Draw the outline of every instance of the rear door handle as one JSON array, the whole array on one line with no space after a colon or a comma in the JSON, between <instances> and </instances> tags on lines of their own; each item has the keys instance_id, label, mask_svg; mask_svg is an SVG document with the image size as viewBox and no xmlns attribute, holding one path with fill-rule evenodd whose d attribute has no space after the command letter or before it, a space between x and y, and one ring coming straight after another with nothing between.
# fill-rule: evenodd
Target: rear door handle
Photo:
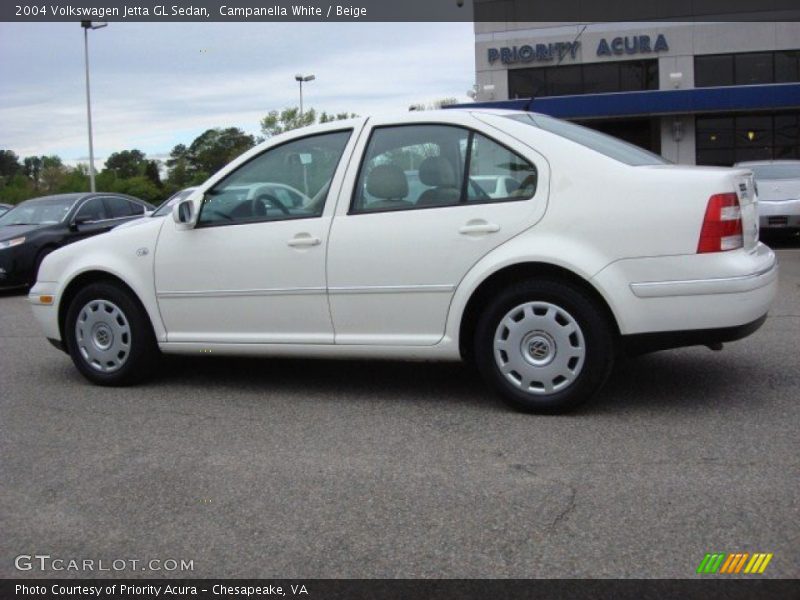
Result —
<instances>
[{"instance_id":1,"label":"rear door handle","mask_svg":"<svg viewBox=\"0 0 800 600\"><path fill-rule=\"evenodd\" d=\"M498 232L501 228L499 225L482 220L471 220L459 229L459 233L465 235L488 234Z\"/></svg>"},{"instance_id":2,"label":"rear door handle","mask_svg":"<svg viewBox=\"0 0 800 600\"><path fill-rule=\"evenodd\" d=\"M321 243L321 239L317 237L313 237L309 234L305 233L301 233L296 235L296 236L288 241L287 244L292 247L310 247L319 245Z\"/></svg>"}]
</instances>

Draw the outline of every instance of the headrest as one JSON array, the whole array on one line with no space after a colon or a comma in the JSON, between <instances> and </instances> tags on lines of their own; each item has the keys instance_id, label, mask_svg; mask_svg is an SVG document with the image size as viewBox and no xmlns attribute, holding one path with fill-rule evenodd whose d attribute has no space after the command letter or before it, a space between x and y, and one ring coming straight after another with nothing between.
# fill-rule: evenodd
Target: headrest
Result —
<instances>
[{"instance_id":1,"label":"headrest","mask_svg":"<svg viewBox=\"0 0 800 600\"><path fill-rule=\"evenodd\" d=\"M419 177L421 182L427 186L438 187L459 187L454 170L450 162L443 157L438 156L426 158L421 164L419 168Z\"/></svg>"},{"instance_id":2,"label":"headrest","mask_svg":"<svg viewBox=\"0 0 800 600\"><path fill-rule=\"evenodd\" d=\"M402 199L406 197L409 191L408 184L404 171L399 167L393 164L375 166L370 172L367 178L367 192L372 196L383 199Z\"/></svg>"}]
</instances>

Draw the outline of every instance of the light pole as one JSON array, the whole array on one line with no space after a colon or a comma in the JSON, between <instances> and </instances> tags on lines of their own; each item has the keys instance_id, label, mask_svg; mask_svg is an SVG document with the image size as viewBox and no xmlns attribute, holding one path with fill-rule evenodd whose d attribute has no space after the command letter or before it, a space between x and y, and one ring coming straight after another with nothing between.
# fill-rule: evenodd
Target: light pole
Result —
<instances>
[{"instance_id":1,"label":"light pole","mask_svg":"<svg viewBox=\"0 0 800 600\"><path fill-rule=\"evenodd\" d=\"M93 29L99 29L107 26L107 23L87 21L81 21L81 25L84 30L85 72L87 111L88 132L89 146L89 164L90 192L96 192L93 146L91 111L90 92L89 64L88 43L88 30Z\"/></svg>"},{"instance_id":2,"label":"light pole","mask_svg":"<svg viewBox=\"0 0 800 600\"><path fill-rule=\"evenodd\" d=\"M306 76L300 74L295 75L295 80L299 83L300 101L300 117L302 118L304 113L303 108L303 83L312 81L315 79L315 75L311 74Z\"/></svg>"}]
</instances>

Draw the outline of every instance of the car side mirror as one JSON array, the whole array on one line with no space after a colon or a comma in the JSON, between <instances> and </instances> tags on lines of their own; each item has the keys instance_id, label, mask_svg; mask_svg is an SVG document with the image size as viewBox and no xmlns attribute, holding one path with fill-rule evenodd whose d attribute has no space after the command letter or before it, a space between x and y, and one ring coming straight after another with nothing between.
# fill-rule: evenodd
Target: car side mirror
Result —
<instances>
[{"instance_id":1,"label":"car side mirror","mask_svg":"<svg viewBox=\"0 0 800 600\"><path fill-rule=\"evenodd\" d=\"M70 229L76 232L79 228L79 226L87 224L92 222L91 219L85 216L76 216L73 220L70 225Z\"/></svg>"},{"instance_id":2,"label":"car side mirror","mask_svg":"<svg viewBox=\"0 0 800 600\"><path fill-rule=\"evenodd\" d=\"M172 210L172 218L181 230L190 229L194 223L194 205L192 201L188 200L184 200L175 205Z\"/></svg>"}]
</instances>

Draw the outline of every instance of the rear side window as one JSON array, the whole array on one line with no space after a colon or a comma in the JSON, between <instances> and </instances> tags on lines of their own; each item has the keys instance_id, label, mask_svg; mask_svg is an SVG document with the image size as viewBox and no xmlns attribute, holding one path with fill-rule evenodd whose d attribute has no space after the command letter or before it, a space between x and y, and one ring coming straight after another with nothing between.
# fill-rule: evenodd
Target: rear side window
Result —
<instances>
[{"instance_id":1,"label":"rear side window","mask_svg":"<svg viewBox=\"0 0 800 600\"><path fill-rule=\"evenodd\" d=\"M498 143L478 133L459 127L447 125L407 125L375 128L372 133L364 155L351 206L351 213L362 213L453 206L469 203L487 203L496 201L529 199L534 195L536 187L536 170L534 165Z\"/></svg>"},{"instance_id":2,"label":"rear side window","mask_svg":"<svg viewBox=\"0 0 800 600\"><path fill-rule=\"evenodd\" d=\"M539 114L517 114L504 117L536 127L563 137L618 161L633 166L665 164L669 162L662 157L614 137L576 124Z\"/></svg>"}]
</instances>

